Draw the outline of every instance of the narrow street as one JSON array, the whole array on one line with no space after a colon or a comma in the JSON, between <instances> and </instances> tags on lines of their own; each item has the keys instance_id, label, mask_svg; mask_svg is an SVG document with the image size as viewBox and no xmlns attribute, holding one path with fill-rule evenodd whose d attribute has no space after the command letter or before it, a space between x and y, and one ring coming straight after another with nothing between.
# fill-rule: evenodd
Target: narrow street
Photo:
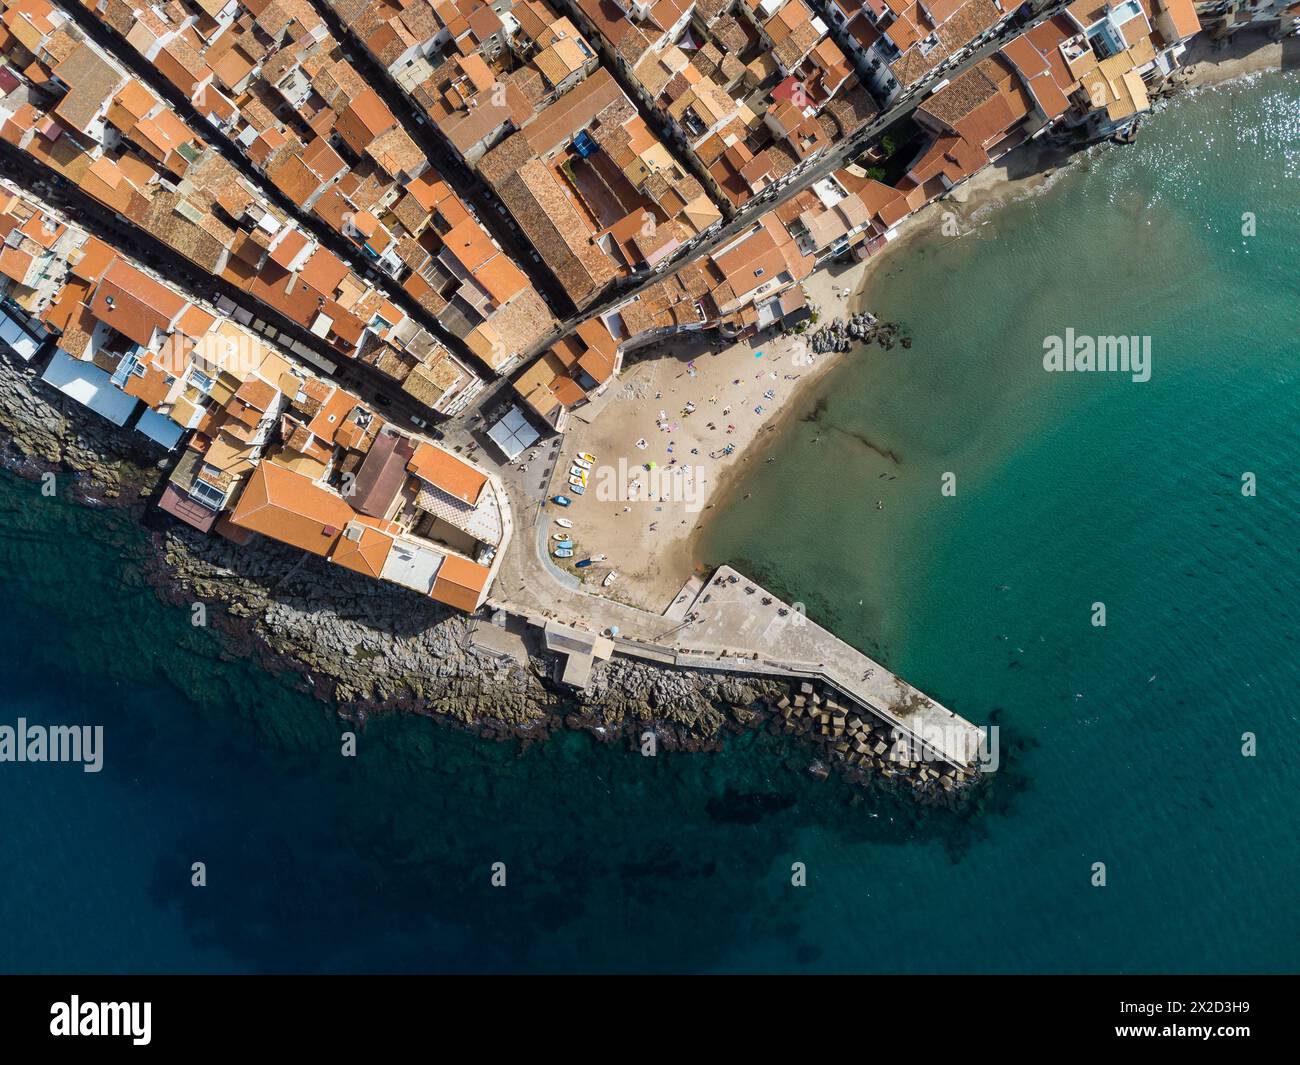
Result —
<instances>
[{"instance_id":1,"label":"narrow street","mask_svg":"<svg viewBox=\"0 0 1300 1065\"><path fill-rule=\"evenodd\" d=\"M434 425L444 418L400 390L398 384L372 367L348 359L316 335L226 281L206 273L153 236L117 216L62 177L4 141L0 143L0 173L64 215L80 227L153 270L159 276L213 305L224 296L256 319L260 319L339 367L332 379L352 391L386 417L417 418ZM313 371L325 375L323 370L313 366Z\"/></svg>"},{"instance_id":2,"label":"narrow street","mask_svg":"<svg viewBox=\"0 0 1300 1065\"><path fill-rule=\"evenodd\" d=\"M328 3L312 0L313 5L337 40L344 45L344 55L376 91L443 178L474 212L488 232L528 275L556 316L571 314L575 309L573 303L500 202L487 187L485 182L461 160L432 128L421 110L391 77L350 29L344 25Z\"/></svg>"},{"instance_id":3,"label":"narrow street","mask_svg":"<svg viewBox=\"0 0 1300 1065\"><path fill-rule=\"evenodd\" d=\"M611 311L680 268L722 246L754 224L766 213L778 207L812 184L851 162L887 133L909 118L934 87L953 79L998 51L1011 39L1066 9L1070 5L1064 0L1055 0L1022 23L1009 22L996 34L962 61L948 69L941 67L911 90L892 108L829 150L803 171L791 171L797 178L772 185L751 200L724 227L712 234L699 236L631 284L614 282L610 287L610 295L564 322L548 336L541 338L524 357L531 359L571 332L586 319Z\"/></svg>"},{"instance_id":4,"label":"narrow street","mask_svg":"<svg viewBox=\"0 0 1300 1065\"><path fill-rule=\"evenodd\" d=\"M381 292L458 356L490 377L496 374L400 286L364 262L364 258L354 244L311 212L301 209L260 173L225 133L206 121L183 94L164 77L115 31L74 1L61 7L91 39L167 102L190 128L209 143L272 203L298 222L305 231L373 284Z\"/></svg>"}]
</instances>

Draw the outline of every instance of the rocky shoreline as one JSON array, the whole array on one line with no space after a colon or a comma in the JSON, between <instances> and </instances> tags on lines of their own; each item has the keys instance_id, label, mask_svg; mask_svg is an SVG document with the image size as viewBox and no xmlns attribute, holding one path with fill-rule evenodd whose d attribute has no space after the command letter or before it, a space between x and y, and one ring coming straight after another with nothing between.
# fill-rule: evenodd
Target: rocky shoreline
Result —
<instances>
[{"instance_id":1,"label":"rocky shoreline","mask_svg":"<svg viewBox=\"0 0 1300 1065\"><path fill-rule=\"evenodd\" d=\"M0 465L32 481L54 471L56 491L78 504L121 508L147 530L152 541L144 575L162 600L191 611L203 603L204 623L221 632L232 656L252 658L269 671L293 673L299 687L334 705L342 720L361 726L373 713L420 713L491 739L536 742L563 728L584 730L601 741L640 750L647 733L653 733L657 750L719 750L726 736L766 725L774 733L788 733L783 710L798 694L788 685L766 677L677 670L616 658L597 668L590 689L575 693L553 682L554 660L539 646L529 646L526 662L500 656L473 644L474 619L264 539L240 547L174 523L151 506L171 460L137 433L110 425L37 379L28 368L6 353L0 355ZM828 762L862 784L869 776L829 744L806 767L816 777L826 776ZM892 767L875 781L911 793L914 786ZM936 801L952 802L947 789L932 781L920 789Z\"/></svg>"},{"instance_id":2,"label":"rocky shoreline","mask_svg":"<svg viewBox=\"0 0 1300 1065\"><path fill-rule=\"evenodd\" d=\"M810 350L815 354L834 353L845 353L860 346L875 343L885 350L891 350L897 342L905 349L910 348L912 340L901 332L901 328L897 323L880 322L875 315L864 311L851 316L846 320L837 317L813 333L809 339Z\"/></svg>"}]
</instances>

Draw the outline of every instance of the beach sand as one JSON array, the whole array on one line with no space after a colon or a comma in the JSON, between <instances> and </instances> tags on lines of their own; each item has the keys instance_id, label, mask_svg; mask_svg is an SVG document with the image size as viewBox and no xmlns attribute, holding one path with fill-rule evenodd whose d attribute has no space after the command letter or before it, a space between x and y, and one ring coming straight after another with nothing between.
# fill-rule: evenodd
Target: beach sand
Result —
<instances>
[{"instance_id":1,"label":"beach sand","mask_svg":"<svg viewBox=\"0 0 1300 1065\"><path fill-rule=\"evenodd\" d=\"M570 495L574 504L561 515L573 521L574 562L594 553L608 555L608 562L575 572L594 590L611 567L620 575L608 593L621 600L659 613L665 609L693 571L690 540L730 472L764 449L792 400L845 355L810 355L803 337L763 337L714 350L717 340L706 336L673 339L631 355L620 376L593 408L588 422L576 411L550 491ZM856 279L823 273L807 286L811 302L821 304L823 320L843 313ZM573 458L584 451L597 459L583 496L572 495L565 484Z\"/></svg>"},{"instance_id":2,"label":"beach sand","mask_svg":"<svg viewBox=\"0 0 1300 1065\"><path fill-rule=\"evenodd\" d=\"M702 562L695 551L702 529L716 508L725 506L739 475L768 457L784 423L799 411L813 384L851 354L810 355L804 336L764 337L719 348L713 334L675 337L628 354L622 374L594 404L575 412L548 494L568 494L574 505L552 514L573 521L574 561L605 554L607 561L582 569L565 566L591 590L658 613L666 609ZM987 222L998 206L1044 188L1076 155L1065 149L1030 142L974 176L944 200L930 205L909 219L886 247L866 261L828 264L803 282L810 304L819 309L819 325L870 307L868 282L874 272L896 261L899 250L919 239L954 240ZM1283 46L1263 34L1242 32L1226 44L1200 39L1188 51L1184 85L1210 85L1283 66ZM568 492L567 475L574 456L586 452L597 458L583 496ZM611 568L618 571L618 580L606 590L600 583ZM735 445L732 455L720 454L727 445Z\"/></svg>"},{"instance_id":3,"label":"beach sand","mask_svg":"<svg viewBox=\"0 0 1300 1065\"><path fill-rule=\"evenodd\" d=\"M1209 86L1236 79L1250 74L1283 69L1284 64L1293 67L1300 61L1300 38L1292 38L1286 41L1272 41L1266 31L1243 29L1226 41L1213 41L1204 33L1193 39L1182 59L1184 73L1180 76L1188 87Z\"/></svg>"}]
</instances>

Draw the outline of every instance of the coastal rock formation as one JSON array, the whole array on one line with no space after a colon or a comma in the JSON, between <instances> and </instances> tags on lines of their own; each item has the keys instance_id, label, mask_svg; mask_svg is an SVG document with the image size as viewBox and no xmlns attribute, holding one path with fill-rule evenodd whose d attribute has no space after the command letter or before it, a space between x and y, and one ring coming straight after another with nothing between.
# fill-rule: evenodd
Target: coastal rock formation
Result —
<instances>
[{"instance_id":1,"label":"coastal rock formation","mask_svg":"<svg viewBox=\"0 0 1300 1065\"><path fill-rule=\"evenodd\" d=\"M816 331L809 340L811 351L816 354L831 352L844 353L859 345L876 343L886 350L891 350L896 342L901 342L904 347L910 347L910 338L900 336L901 329L897 324L880 322L875 315L868 312L861 312L850 317L847 321L837 317Z\"/></svg>"},{"instance_id":2,"label":"coastal rock formation","mask_svg":"<svg viewBox=\"0 0 1300 1065\"><path fill-rule=\"evenodd\" d=\"M93 482L98 495L109 500L137 500L150 494L164 474L158 450L138 433L120 428L87 412L84 407L40 381L14 357L0 353L0 448L10 453L9 465L19 467L29 463L33 471L59 467L78 475L77 483Z\"/></svg>"}]
</instances>

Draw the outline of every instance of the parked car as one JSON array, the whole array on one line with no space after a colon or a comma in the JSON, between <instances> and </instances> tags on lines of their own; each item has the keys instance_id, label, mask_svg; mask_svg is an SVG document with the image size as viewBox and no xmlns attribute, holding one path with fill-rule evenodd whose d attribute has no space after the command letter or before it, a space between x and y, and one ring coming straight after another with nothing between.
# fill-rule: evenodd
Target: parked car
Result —
<instances>
[{"instance_id":1,"label":"parked car","mask_svg":"<svg viewBox=\"0 0 1300 1065\"><path fill-rule=\"evenodd\" d=\"M568 507L572 504L572 500L563 495L557 495L552 498L552 502L561 507Z\"/></svg>"}]
</instances>

